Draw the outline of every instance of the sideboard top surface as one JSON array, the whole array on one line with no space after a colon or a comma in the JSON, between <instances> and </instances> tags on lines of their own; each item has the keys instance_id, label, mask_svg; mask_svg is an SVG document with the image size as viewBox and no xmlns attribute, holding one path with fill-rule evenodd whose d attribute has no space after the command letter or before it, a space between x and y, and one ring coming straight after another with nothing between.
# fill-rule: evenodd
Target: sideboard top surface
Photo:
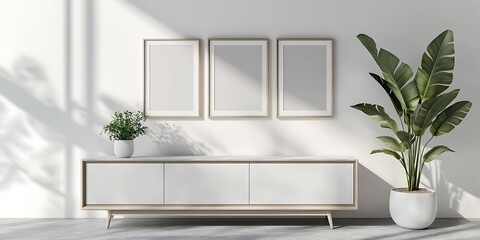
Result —
<instances>
[{"instance_id":1,"label":"sideboard top surface","mask_svg":"<svg viewBox=\"0 0 480 240\"><path fill-rule=\"evenodd\" d=\"M343 162L348 163L357 161L356 159L350 156L323 156L318 156L136 156L128 158L120 158L112 156L108 156L90 157L81 159L86 162L148 162L171 163L194 162L247 162L251 163L274 162Z\"/></svg>"}]
</instances>

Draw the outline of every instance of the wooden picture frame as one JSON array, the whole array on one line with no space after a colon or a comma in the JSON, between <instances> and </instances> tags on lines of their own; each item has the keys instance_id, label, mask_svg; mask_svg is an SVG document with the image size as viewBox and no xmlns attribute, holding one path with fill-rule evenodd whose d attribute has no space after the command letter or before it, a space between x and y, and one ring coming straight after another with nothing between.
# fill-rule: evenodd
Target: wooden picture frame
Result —
<instances>
[{"instance_id":1,"label":"wooden picture frame","mask_svg":"<svg viewBox=\"0 0 480 240\"><path fill-rule=\"evenodd\" d=\"M287 117L320 117L333 115L333 52L332 50L333 40L329 39L277 39L277 56L278 100L277 105L278 109L277 114L278 118Z\"/></svg>"},{"instance_id":2,"label":"wooden picture frame","mask_svg":"<svg viewBox=\"0 0 480 240\"><path fill-rule=\"evenodd\" d=\"M268 39L209 39L209 117L269 117L269 90L268 67Z\"/></svg>"},{"instance_id":3,"label":"wooden picture frame","mask_svg":"<svg viewBox=\"0 0 480 240\"><path fill-rule=\"evenodd\" d=\"M144 112L146 117L182 118L187 117L200 117L200 88L200 77L199 70L200 52L199 54L200 43L200 39L144 39Z\"/></svg>"}]
</instances>

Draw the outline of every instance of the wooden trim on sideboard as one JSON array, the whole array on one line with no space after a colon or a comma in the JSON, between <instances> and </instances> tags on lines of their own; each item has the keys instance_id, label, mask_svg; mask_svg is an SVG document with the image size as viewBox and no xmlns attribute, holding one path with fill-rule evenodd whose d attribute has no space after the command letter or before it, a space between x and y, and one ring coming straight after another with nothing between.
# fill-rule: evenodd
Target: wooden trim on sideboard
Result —
<instances>
[{"instance_id":1,"label":"wooden trim on sideboard","mask_svg":"<svg viewBox=\"0 0 480 240\"><path fill-rule=\"evenodd\" d=\"M82 179L81 182L81 202L81 209L84 209L86 206L86 177L87 179L86 172L86 166L88 162L86 161L82 161L81 172Z\"/></svg>"},{"instance_id":2,"label":"wooden trim on sideboard","mask_svg":"<svg viewBox=\"0 0 480 240\"><path fill-rule=\"evenodd\" d=\"M355 160L354 163L354 208L355 206L354 210L358 210L358 187L359 183L358 178L358 160Z\"/></svg>"},{"instance_id":3,"label":"wooden trim on sideboard","mask_svg":"<svg viewBox=\"0 0 480 240\"><path fill-rule=\"evenodd\" d=\"M257 204L253 205L243 204L234 205L230 204L159 204L142 204L138 205L132 204L89 204L82 208L85 210L113 210L117 211L121 210L126 211L146 211L151 210L168 212L189 213L193 213L205 211L211 212L222 211L234 212L237 211L273 212L300 212L304 211L308 212L326 210L356 210L356 206L351 204L341 205L343 204Z\"/></svg>"},{"instance_id":4,"label":"wooden trim on sideboard","mask_svg":"<svg viewBox=\"0 0 480 240\"><path fill-rule=\"evenodd\" d=\"M83 160L84 163L94 163L92 164L101 163L123 163L127 164L150 163L186 163L190 164L195 163L199 163L203 164L208 163L233 163L231 164L240 163L263 164L282 163L288 164L303 163L331 163L340 164L344 163L346 164L357 163L357 160L263 160L259 161L245 160Z\"/></svg>"},{"instance_id":5,"label":"wooden trim on sideboard","mask_svg":"<svg viewBox=\"0 0 480 240\"><path fill-rule=\"evenodd\" d=\"M111 214L164 214L168 215L181 216L187 214L190 216L236 216L234 217L241 216L257 217L262 216L278 216L278 215L287 217L292 216L306 216L317 217L320 215L326 215L329 210L299 211L284 211L280 210L274 211L259 211L255 210L251 211L250 210L228 211L187 211L189 212L181 211L173 211L151 210L147 210L143 211L139 210L111 210Z\"/></svg>"},{"instance_id":6,"label":"wooden trim on sideboard","mask_svg":"<svg viewBox=\"0 0 480 240\"><path fill-rule=\"evenodd\" d=\"M358 159L348 156L317 156L314 155L310 156L136 156L128 158L120 158L112 156L104 156L85 158L81 160L91 162L105 161L110 162L110 161L127 162L138 162L142 161L153 162L268 162L297 162L301 161L308 162L352 162Z\"/></svg>"}]
</instances>

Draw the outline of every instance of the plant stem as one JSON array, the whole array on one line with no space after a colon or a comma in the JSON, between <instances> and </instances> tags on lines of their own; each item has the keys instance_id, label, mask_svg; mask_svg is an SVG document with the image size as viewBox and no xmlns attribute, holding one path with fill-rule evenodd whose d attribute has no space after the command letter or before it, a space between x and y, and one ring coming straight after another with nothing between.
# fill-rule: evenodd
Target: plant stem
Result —
<instances>
[{"instance_id":1,"label":"plant stem","mask_svg":"<svg viewBox=\"0 0 480 240\"><path fill-rule=\"evenodd\" d=\"M424 154L424 150L425 150L427 146L434 137L433 134L432 136L426 143L423 148L421 152L421 157L422 161L421 162L420 171L418 171L418 175L419 175L418 177L420 180L421 176L421 175L423 171L424 165L425 163L423 158ZM419 187L419 185L420 181L419 181L416 186L417 190Z\"/></svg>"},{"instance_id":2,"label":"plant stem","mask_svg":"<svg viewBox=\"0 0 480 240\"><path fill-rule=\"evenodd\" d=\"M399 119L399 121L401 125L403 131L405 131L404 126L404 124L400 116L400 115L397 114L397 115ZM403 112L403 116L404 115L407 113Z\"/></svg>"},{"instance_id":3,"label":"plant stem","mask_svg":"<svg viewBox=\"0 0 480 240\"><path fill-rule=\"evenodd\" d=\"M401 152L402 157L400 161L405 171L405 173L407 180L407 185L409 182L409 177L407 167L405 161L405 156L403 152ZM400 123L403 131L405 131L405 128L404 123L401 118L401 116L397 114ZM406 113L404 110L403 113L404 117L406 114Z\"/></svg>"},{"instance_id":4,"label":"plant stem","mask_svg":"<svg viewBox=\"0 0 480 240\"><path fill-rule=\"evenodd\" d=\"M417 180L416 171L416 157L418 149L418 137L415 137L414 139L412 151L410 161L411 161L412 169L410 173L412 179L411 183L409 187L409 191L410 191L414 190L414 186L415 186Z\"/></svg>"},{"instance_id":5,"label":"plant stem","mask_svg":"<svg viewBox=\"0 0 480 240\"><path fill-rule=\"evenodd\" d=\"M421 170L419 174L419 170L420 158L420 151L422 139L422 136L418 136L420 137L417 137L418 141L416 149L415 164L415 171L414 173L416 177L415 178L415 182L413 190L417 190L420 182L421 174Z\"/></svg>"},{"instance_id":6,"label":"plant stem","mask_svg":"<svg viewBox=\"0 0 480 240\"><path fill-rule=\"evenodd\" d=\"M415 146L413 143L409 148L408 155L408 159L409 173L408 171L409 177L408 185L408 189L410 192L412 188L412 184L414 181L413 168L413 164L412 159L413 161L413 155L414 149L411 149L415 147ZM409 136L410 136L412 128L411 124L409 124L408 132Z\"/></svg>"},{"instance_id":7,"label":"plant stem","mask_svg":"<svg viewBox=\"0 0 480 240\"><path fill-rule=\"evenodd\" d=\"M403 169L404 168L407 180L407 184L408 183L408 179L409 179L407 168L405 162L405 157L404 152L401 152L401 156L402 156L400 160L399 160L402 165Z\"/></svg>"}]
</instances>

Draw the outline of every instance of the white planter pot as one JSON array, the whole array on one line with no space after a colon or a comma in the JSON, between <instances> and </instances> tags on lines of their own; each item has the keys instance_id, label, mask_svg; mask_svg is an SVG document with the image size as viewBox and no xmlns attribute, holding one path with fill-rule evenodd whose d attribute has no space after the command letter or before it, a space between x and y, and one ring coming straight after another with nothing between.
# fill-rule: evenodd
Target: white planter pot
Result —
<instances>
[{"instance_id":1,"label":"white planter pot","mask_svg":"<svg viewBox=\"0 0 480 240\"><path fill-rule=\"evenodd\" d=\"M390 202L389 206L391 217L398 226L410 229L422 229L426 228L432 224L436 217L437 209L437 202L435 190L427 189L431 192L405 192L393 190L392 188L390 196Z\"/></svg>"},{"instance_id":2,"label":"white planter pot","mask_svg":"<svg viewBox=\"0 0 480 240\"><path fill-rule=\"evenodd\" d=\"M134 151L134 140L114 140L114 153L116 157L124 158L128 158L132 156Z\"/></svg>"}]
</instances>

